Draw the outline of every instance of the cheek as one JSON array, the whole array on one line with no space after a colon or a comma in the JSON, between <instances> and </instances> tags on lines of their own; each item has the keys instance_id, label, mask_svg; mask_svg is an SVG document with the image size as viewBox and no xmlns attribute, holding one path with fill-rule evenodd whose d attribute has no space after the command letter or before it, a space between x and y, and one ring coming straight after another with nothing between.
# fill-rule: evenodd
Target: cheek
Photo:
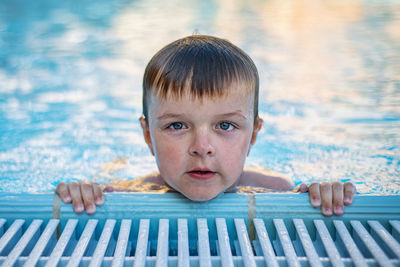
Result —
<instances>
[{"instance_id":1,"label":"cheek","mask_svg":"<svg viewBox=\"0 0 400 267\"><path fill-rule=\"evenodd\" d=\"M224 154L224 158L228 161L233 168L238 167L238 163L239 164L245 161L250 143L250 139L247 135L240 138L236 138L225 143L223 148L220 151Z\"/></svg>"},{"instance_id":2,"label":"cheek","mask_svg":"<svg viewBox=\"0 0 400 267\"><path fill-rule=\"evenodd\" d=\"M154 139L156 140L155 145L155 154L157 163L160 169L160 171L162 171L166 168L170 169L174 169L174 167L178 167L180 161L182 160L184 151L182 150L183 146L175 143L168 139L161 136L158 136Z\"/></svg>"}]
</instances>

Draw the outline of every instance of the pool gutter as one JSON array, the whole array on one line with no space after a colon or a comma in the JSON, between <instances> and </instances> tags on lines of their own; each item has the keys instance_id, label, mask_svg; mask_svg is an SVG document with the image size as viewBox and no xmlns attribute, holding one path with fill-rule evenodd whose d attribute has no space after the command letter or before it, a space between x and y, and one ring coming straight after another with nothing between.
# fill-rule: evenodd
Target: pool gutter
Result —
<instances>
[{"instance_id":1,"label":"pool gutter","mask_svg":"<svg viewBox=\"0 0 400 267\"><path fill-rule=\"evenodd\" d=\"M106 202L92 215L74 213L71 205L66 205L54 194L23 194L0 193L0 266L132 266L252 266L353 266L400 266L400 197L395 195L387 196L357 195L353 204L345 208L345 215L324 217L318 208L310 207L307 194L225 194L207 202L193 202L178 194L110 193L105 195Z\"/></svg>"},{"instance_id":2,"label":"pool gutter","mask_svg":"<svg viewBox=\"0 0 400 267\"><path fill-rule=\"evenodd\" d=\"M203 217L246 218L251 219L255 217L268 218L296 218L325 219L334 218L363 220L363 218L378 220L392 218L396 220L400 219L400 195L356 195L353 204L345 207L345 215L326 217L322 215L319 208L315 208L310 205L307 194L284 194L276 193L244 194L226 193L212 200L204 202L195 202L175 193L156 194L152 193L105 193L105 204L97 208L97 212L92 215L88 215L84 212L80 214L73 212L72 205L63 203L54 193L33 194L27 193L8 193L0 192L0 218L13 219L22 218L26 219L35 218L46 219L55 218L60 219L77 218L91 218L102 219L111 218L118 219L135 217L158 218L162 217L169 219L180 218Z\"/></svg>"}]
</instances>

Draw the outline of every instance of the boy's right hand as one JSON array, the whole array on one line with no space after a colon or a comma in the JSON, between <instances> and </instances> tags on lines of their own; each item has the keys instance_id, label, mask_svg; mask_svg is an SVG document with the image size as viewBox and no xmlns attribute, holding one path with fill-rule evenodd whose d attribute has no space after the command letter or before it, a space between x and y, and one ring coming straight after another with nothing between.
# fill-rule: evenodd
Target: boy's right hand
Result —
<instances>
[{"instance_id":1,"label":"boy's right hand","mask_svg":"<svg viewBox=\"0 0 400 267\"><path fill-rule=\"evenodd\" d=\"M56 191L64 203L71 203L72 201L73 208L76 213L82 213L85 209L87 214L93 214L96 210L96 206L100 206L104 203L104 199L103 190L108 192L113 191L113 187L109 186L104 187L97 183L76 182L66 183L61 182L57 186Z\"/></svg>"}]
</instances>

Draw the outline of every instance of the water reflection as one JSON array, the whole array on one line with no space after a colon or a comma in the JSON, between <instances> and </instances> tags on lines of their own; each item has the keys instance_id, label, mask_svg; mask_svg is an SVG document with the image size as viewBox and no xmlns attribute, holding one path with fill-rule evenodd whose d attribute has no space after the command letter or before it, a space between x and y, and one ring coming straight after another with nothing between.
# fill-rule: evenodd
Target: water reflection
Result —
<instances>
[{"instance_id":1,"label":"water reflection","mask_svg":"<svg viewBox=\"0 0 400 267\"><path fill-rule=\"evenodd\" d=\"M336 179L350 179L359 184L359 192L400 192L400 32L400 4L393 1L328 1L209 1L131 1L113 0L53 2L49 1L6 0L0 2L0 191L48 191L60 179L89 179L96 176L104 181L112 178L102 171L102 166L119 158L129 158L125 168L119 169L112 175L125 178L137 177L155 170L155 164L142 139L137 119L141 112L141 80L144 67L152 55L166 43L196 31L220 36L236 43L252 56L259 68L261 81L260 112L266 123L257 145L249 158L249 164L258 164L290 175L297 181Z\"/></svg>"}]
</instances>

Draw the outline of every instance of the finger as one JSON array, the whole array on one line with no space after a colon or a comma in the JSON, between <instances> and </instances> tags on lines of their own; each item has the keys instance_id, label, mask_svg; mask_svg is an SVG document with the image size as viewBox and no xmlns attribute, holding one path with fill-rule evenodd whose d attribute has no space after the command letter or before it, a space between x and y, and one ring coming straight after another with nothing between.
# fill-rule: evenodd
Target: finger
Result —
<instances>
[{"instance_id":1,"label":"finger","mask_svg":"<svg viewBox=\"0 0 400 267\"><path fill-rule=\"evenodd\" d=\"M101 186L99 184L95 183L93 183L93 191L95 204L98 206L103 204L104 202L103 192Z\"/></svg>"},{"instance_id":2,"label":"finger","mask_svg":"<svg viewBox=\"0 0 400 267\"><path fill-rule=\"evenodd\" d=\"M333 206L333 210L336 215L340 215L344 213L343 198L344 193L343 190L343 185L342 183L337 181L332 183L332 190Z\"/></svg>"},{"instance_id":3,"label":"finger","mask_svg":"<svg viewBox=\"0 0 400 267\"><path fill-rule=\"evenodd\" d=\"M94 198L93 185L89 183L81 183L80 186L81 193L83 201L87 214L93 214L96 210L96 206L94 200Z\"/></svg>"},{"instance_id":4,"label":"finger","mask_svg":"<svg viewBox=\"0 0 400 267\"><path fill-rule=\"evenodd\" d=\"M105 192L113 192L114 191L114 187L109 185L105 186L106 187L102 190Z\"/></svg>"},{"instance_id":5,"label":"finger","mask_svg":"<svg viewBox=\"0 0 400 267\"><path fill-rule=\"evenodd\" d=\"M356 189L354 185L350 182L345 182L344 185L344 197L343 201L345 205L349 205L352 204L354 195L356 191Z\"/></svg>"},{"instance_id":6,"label":"finger","mask_svg":"<svg viewBox=\"0 0 400 267\"><path fill-rule=\"evenodd\" d=\"M62 182L57 185L56 191L60 197L63 201L65 203L71 203L71 197L69 193L68 187L66 183L65 183Z\"/></svg>"},{"instance_id":7,"label":"finger","mask_svg":"<svg viewBox=\"0 0 400 267\"><path fill-rule=\"evenodd\" d=\"M308 192L308 186L304 183L300 183L302 184L298 185L295 191L296 192L302 192L300 193Z\"/></svg>"},{"instance_id":8,"label":"finger","mask_svg":"<svg viewBox=\"0 0 400 267\"><path fill-rule=\"evenodd\" d=\"M302 183L299 188L300 190L300 192L308 192L308 190L309 190L307 185L304 183Z\"/></svg>"},{"instance_id":9,"label":"finger","mask_svg":"<svg viewBox=\"0 0 400 267\"><path fill-rule=\"evenodd\" d=\"M68 184L68 189L71 196L73 207L75 212L80 213L84 210L84 206L83 206L81 193L79 183L75 182L72 182Z\"/></svg>"},{"instance_id":10,"label":"finger","mask_svg":"<svg viewBox=\"0 0 400 267\"><path fill-rule=\"evenodd\" d=\"M320 184L317 182L312 182L308 188L310 201L312 206L314 207L318 207L321 205L320 190Z\"/></svg>"},{"instance_id":11,"label":"finger","mask_svg":"<svg viewBox=\"0 0 400 267\"><path fill-rule=\"evenodd\" d=\"M331 216L332 214L332 187L330 183L328 182L322 182L320 185L321 198L322 212L325 216Z\"/></svg>"}]
</instances>

